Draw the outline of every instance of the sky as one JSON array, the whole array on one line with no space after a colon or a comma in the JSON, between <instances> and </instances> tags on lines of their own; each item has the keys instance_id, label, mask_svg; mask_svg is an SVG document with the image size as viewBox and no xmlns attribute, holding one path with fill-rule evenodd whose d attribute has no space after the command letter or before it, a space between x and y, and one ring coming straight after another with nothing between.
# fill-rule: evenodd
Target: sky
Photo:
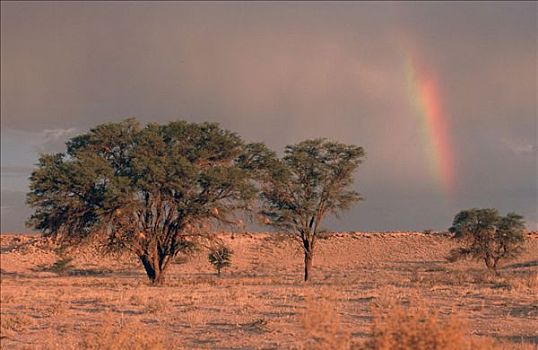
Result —
<instances>
[{"instance_id":1,"label":"sky","mask_svg":"<svg viewBox=\"0 0 538 350\"><path fill-rule=\"evenodd\" d=\"M469 208L497 208L503 214L512 210L524 216L530 229L538 230L537 2L107 2L1 2L1 232L29 231L23 226L32 209L25 207L28 178L40 153L63 152L66 140L101 123L135 117L141 121L163 123L173 120L212 121L239 133L246 141L263 142L280 153L286 145L320 137L365 147L367 158L356 174L354 186L365 199L337 219L329 218L326 228L339 231L447 230L456 212Z\"/></svg>"}]
</instances>

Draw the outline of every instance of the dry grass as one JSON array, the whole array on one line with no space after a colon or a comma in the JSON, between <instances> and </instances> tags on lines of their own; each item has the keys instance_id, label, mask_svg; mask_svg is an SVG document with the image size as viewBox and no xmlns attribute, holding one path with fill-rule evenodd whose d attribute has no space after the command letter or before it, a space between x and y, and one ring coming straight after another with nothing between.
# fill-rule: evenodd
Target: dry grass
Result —
<instances>
[{"instance_id":1,"label":"dry grass","mask_svg":"<svg viewBox=\"0 0 538 350\"><path fill-rule=\"evenodd\" d=\"M448 264L444 258L455 242L436 233L350 234L334 233L320 240L314 262L313 281L306 284L302 282L302 252L296 243L286 235L236 234L233 239L224 233L221 238L235 252L234 264L218 279L207 259L207 251L201 251L180 264L172 264L167 274L168 285L161 287L151 287L136 259L100 256L93 251L58 251L35 237L1 235L1 332L0 347L4 349L163 348L206 349L361 349L372 337L373 325L387 337L402 330L392 331L388 328L404 325L403 338L418 333L421 339L433 334L457 345L458 340L472 342L488 338L504 348L522 350L537 349L538 289L538 236L528 240L525 255L501 268L501 277L487 274L480 263L466 262ZM50 269L65 256L75 257L61 274ZM391 310L396 314L382 322L375 310ZM417 300L428 301L422 309L413 308ZM456 322L448 315L458 315ZM458 326L459 318L466 321ZM399 304L402 310L392 308Z\"/></svg>"},{"instance_id":2,"label":"dry grass","mask_svg":"<svg viewBox=\"0 0 538 350\"><path fill-rule=\"evenodd\" d=\"M320 350L325 349L331 349L338 350L349 349L351 344L351 336L349 331L342 325L337 304L333 296L329 295L315 296L311 294L306 297L306 308L304 313L301 318L302 324L304 331L304 335L303 343L304 349Z\"/></svg>"},{"instance_id":3,"label":"dry grass","mask_svg":"<svg viewBox=\"0 0 538 350\"><path fill-rule=\"evenodd\" d=\"M112 322L109 317L106 322L94 328L93 332L87 334L79 344L77 344L79 349L98 350L114 350L118 349L141 350L157 350L175 348L179 346L176 342L171 342L167 339L165 330L159 327L153 326L148 326L140 322L129 321L125 323L120 321Z\"/></svg>"},{"instance_id":4,"label":"dry grass","mask_svg":"<svg viewBox=\"0 0 538 350\"><path fill-rule=\"evenodd\" d=\"M370 350L488 350L501 349L492 339L478 339L469 335L470 331L461 318L452 315L447 319L441 320L437 314L423 307L404 307L397 305L383 310L377 310L372 329L372 339L366 343L365 349Z\"/></svg>"},{"instance_id":5,"label":"dry grass","mask_svg":"<svg viewBox=\"0 0 538 350\"><path fill-rule=\"evenodd\" d=\"M510 289L519 292L527 292L531 293L538 294L538 272L532 272L519 276L513 276L506 279L506 283L510 286Z\"/></svg>"},{"instance_id":6,"label":"dry grass","mask_svg":"<svg viewBox=\"0 0 538 350\"><path fill-rule=\"evenodd\" d=\"M29 328L35 325L34 319L30 317L23 314L21 315L6 314L2 314L1 317L0 328L2 332L2 336L9 336L8 334L20 333L25 332Z\"/></svg>"}]
</instances>

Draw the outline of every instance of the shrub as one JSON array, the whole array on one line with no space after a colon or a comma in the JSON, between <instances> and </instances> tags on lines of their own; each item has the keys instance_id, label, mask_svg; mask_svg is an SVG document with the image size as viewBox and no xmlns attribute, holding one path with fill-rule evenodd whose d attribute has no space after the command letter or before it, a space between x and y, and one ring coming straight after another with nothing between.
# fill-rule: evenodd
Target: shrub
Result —
<instances>
[{"instance_id":1,"label":"shrub","mask_svg":"<svg viewBox=\"0 0 538 350\"><path fill-rule=\"evenodd\" d=\"M211 248L208 257L209 262L212 264L217 271L217 275L220 276L222 268L227 267L231 265L231 258L234 252L230 248L222 244L220 244Z\"/></svg>"}]
</instances>

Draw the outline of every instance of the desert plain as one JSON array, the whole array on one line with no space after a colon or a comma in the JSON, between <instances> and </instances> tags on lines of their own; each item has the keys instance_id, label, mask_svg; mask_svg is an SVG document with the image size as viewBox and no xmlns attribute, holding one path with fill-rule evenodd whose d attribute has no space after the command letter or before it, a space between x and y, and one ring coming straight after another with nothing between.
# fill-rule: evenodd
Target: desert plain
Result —
<instances>
[{"instance_id":1,"label":"desert plain","mask_svg":"<svg viewBox=\"0 0 538 350\"><path fill-rule=\"evenodd\" d=\"M346 347L360 349L370 337L375 316L394 305L415 306L434 312L442 320L448 317L456 318L466 324L469 336L495 340L508 349L538 349L538 233L527 233L524 253L518 258L503 265L499 277L487 272L483 263L471 261L447 262L448 252L458 244L445 233L394 232L390 233L329 233L318 242L312 279L309 283L303 282L303 255L299 245L291 237L276 233L222 233L218 236L234 250L232 265L224 270L221 277L217 277L204 249L189 257L177 259L167 272L166 285L154 287L149 284L141 264L132 256L103 256L94 247L60 250L39 235L1 234L1 349L99 349L110 348L245 349L301 349L316 348L315 339L329 337L334 344L345 338ZM337 345L316 346L330 348Z\"/></svg>"}]
</instances>

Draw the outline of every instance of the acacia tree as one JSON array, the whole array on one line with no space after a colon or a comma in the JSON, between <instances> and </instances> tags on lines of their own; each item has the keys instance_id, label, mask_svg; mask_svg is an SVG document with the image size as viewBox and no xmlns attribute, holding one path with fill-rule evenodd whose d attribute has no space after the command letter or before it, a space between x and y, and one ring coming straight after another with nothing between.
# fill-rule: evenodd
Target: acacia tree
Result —
<instances>
[{"instance_id":1,"label":"acacia tree","mask_svg":"<svg viewBox=\"0 0 538 350\"><path fill-rule=\"evenodd\" d=\"M449 260L454 261L464 258L470 258L484 261L488 269L493 271L498 274L497 270L499 261L516 257L523 251L525 223L522 216L515 213L509 213L505 216L501 216L496 209L478 209L474 208L459 212L454 218L452 226L449 230L454 234L454 238L463 242L465 246L454 249L450 252Z\"/></svg>"},{"instance_id":2,"label":"acacia tree","mask_svg":"<svg viewBox=\"0 0 538 350\"><path fill-rule=\"evenodd\" d=\"M151 282L158 285L164 282L164 273L171 260L179 253L192 247L192 240L199 232L196 228L209 222L233 223L236 211L249 210L256 195L256 187L250 170L258 158L256 154L267 150L262 144L245 145L237 134L220 128L217 124L205 123L172 122L166 125L150 124L142 128L134 118L120 122L100 125L85 134L75 137L68 141L66 153L43 154L30 179L30 191L27 196L27 203L36 210L26 223L65 244L76 244L93 239L104 240L109 248L129 250L139 258Z\"/></svg>"},{"instance_id":3,"label":"acacia tree","mask_svg":"<svg viewBox=\"0 0 538 350\"><path fill-rule=\"evenodd\" d=\"M329 214L337 215L341 211L348 208L354 203L362 199L356 191L351 188L353 181L353 174L366 155L362 147L327 141L326 139L315 139L305 141L286 147L284 158L265 163L268 174L261 191L262 207L261 213L265 219L265 223L284 230L296 237L304 252L304 280L308 281L310 277L317 236L320 232L323 219Z\"/></svg>"}]
</instances>

